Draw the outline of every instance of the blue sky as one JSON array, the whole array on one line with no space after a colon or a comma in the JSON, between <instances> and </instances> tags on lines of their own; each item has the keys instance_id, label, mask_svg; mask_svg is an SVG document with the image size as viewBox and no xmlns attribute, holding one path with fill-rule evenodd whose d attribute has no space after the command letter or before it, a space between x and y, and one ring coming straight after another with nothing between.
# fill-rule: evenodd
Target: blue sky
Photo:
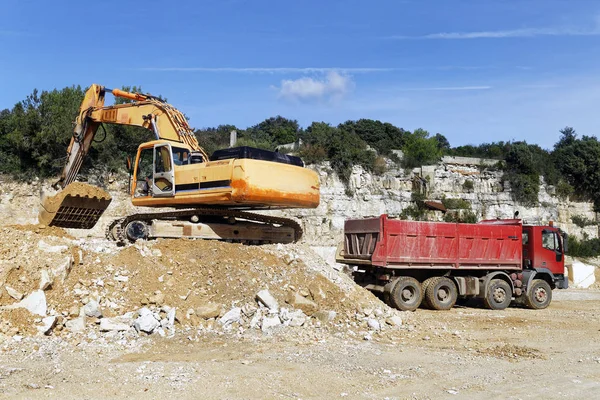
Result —
<instances>
[{"instance_id":1,"label":"blue sky","mask_svg":"<svg viewBox=\"0 0 600 400\"><path fill-rule=\"evenodd\" d=\"M10 108L34 89L49 89L97 83L110 87L139 84L148 92L162 95L188 116L193 127L205 127L231 123L243 128L278 114L298 120L304 127L314 120L336 124L349 119L374 118L411 130L419 127L446 135L453 145L502 140L527 140L549 148L559 138L558 130L569 124L582 134L597 135L600 122L600 2L583 0L334 0L272 1L268 0L150 1L105 0L101 2L2 0L0 16L0 108Z\"/></svg>"}]
</instances>

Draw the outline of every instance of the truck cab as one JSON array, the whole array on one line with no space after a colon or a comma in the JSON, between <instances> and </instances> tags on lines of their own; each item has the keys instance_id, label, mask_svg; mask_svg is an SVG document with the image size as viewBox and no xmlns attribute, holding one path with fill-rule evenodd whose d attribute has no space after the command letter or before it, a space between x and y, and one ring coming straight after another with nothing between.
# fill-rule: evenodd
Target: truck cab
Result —
<instances>
[{"instance_id":1,"label":"truck cab","mask_svg":"<svg viewBox=\"0 0 600 400\"><path fill-rule=\"evenodd\" d=\"M568 284L567 278L564 274L564 259L567 246L567 235L563 232L552 225L546 226L538 226L524 225L522 238L523 246L523 267L524 273L528 271L535 271L539 274L546 274L549 278L550 282L553 287L566 288Z\"/></svg>"}]
</instances>

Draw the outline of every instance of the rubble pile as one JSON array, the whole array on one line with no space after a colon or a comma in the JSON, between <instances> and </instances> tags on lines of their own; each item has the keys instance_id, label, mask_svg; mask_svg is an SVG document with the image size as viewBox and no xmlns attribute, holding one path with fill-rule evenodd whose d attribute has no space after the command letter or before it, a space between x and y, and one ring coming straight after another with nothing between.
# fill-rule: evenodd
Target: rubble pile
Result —
<instances>
[{"instance_id":1,"label":"rubble pile","mask_svg":"<svg viewBox=\"0 0 600 400\"><path fill-rule=\"evenodd\" d=\"M248 246L214 241L164 240L141 242L123 247L99 238L74 239L61 229L31 225L0 228L3 241L0 245L0 338L34 335L72 336L80 334L113 337L117 340L138 335L156 334L169 337L181 331L273 334L301 329L329 329L368 340L387 330L397 329L408 316L389 308L369 293L355 286L350 278L330 267L305 245Z\"/></svg>"}]
</instances>

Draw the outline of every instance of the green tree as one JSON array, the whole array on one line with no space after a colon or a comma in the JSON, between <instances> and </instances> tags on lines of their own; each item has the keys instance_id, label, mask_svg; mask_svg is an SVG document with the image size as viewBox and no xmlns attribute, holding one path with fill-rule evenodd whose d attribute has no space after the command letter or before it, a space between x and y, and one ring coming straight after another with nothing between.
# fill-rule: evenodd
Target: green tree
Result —
<instances>
[{"instance_id":1,"label":"green tree","mask_svg":"<svg viewBox=\"0 0 600 400\"><path fill-rule=\"evenodd\" d=\"M405 167L412 168L424 165L436 163L438 162L442 154L442 152L438 146L438 140L433 137L429 137L429 133L423 129L419 128L407 137L406 144L403 149L404 153L403 163Z\"/></svg>"},{"instance_id":2,"label":"green tree","mask_svg":"<svg viewBox=\"0 0 600 400\"><path fill-rule=\"evenodd\" d=\"M554 153L554 158L563 176L574 189L576 193L583 197L593 201L596 209L600 211L600 143L596 137L584 136L581 139L565 140L558 146Z\"/></svg>"},{"instance_id":3,"label":"green tree","mask_svg":"<svg viewBox=\"0 0 600 400\"><path fill-rule=\"evenodd\" d=\"M251 141L264 147L266 144L270 150L271 149L278 145L295 142L300 134L300 127L297 121L288 119L278 115L278 116L269 118L247 129L243 134L241 139Z\"/></svg>"}]
</instances>

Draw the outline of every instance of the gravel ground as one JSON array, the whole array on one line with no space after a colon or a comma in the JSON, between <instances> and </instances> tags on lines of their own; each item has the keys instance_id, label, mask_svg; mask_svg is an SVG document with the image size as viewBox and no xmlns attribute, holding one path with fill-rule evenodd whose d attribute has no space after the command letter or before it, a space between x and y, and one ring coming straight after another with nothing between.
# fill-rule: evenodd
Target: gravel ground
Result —
<instances>
[{"instance_id":1,"label":"gravel ground","mask_svg":"<svg viewBox=\"0 0 600 400\"><path fill-rule=\"evenodd\" d=\"M511 307L503 311L490 311L474 306L443 312L419 310L413 314L412 321L400 330L375 336L369 341L325 329L276 331L270 334L255 332L237 333L180 331L170 340L152 335L118 340L91 336L78 339L55 337L26 337L17 342L10 339L1 344L0 396L8 398L104 398L109 397L154 398L162 397L224 399L253 398L309 399L314 398L420 399L457 398L491 398L514 399L537 398L594 398L600 395L600 292L561 291L549 309L539 311ZM586 300L590 294L597 299Z\"/></svg>"}]
</instances>

